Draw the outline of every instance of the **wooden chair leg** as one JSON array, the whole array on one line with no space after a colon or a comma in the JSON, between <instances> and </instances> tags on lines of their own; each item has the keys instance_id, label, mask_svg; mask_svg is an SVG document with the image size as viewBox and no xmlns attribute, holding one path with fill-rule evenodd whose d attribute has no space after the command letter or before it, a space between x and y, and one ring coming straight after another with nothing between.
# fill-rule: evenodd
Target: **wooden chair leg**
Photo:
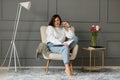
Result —
<instances>
[{"instance_id":1,"label":"wooden chair leg","mask_svg":"<svg viewBox=\"0 0 120 80\"><path fill-rule=\"evenodd\" d=\"M50 63L51 60L48 59L47 64L45 69L46 75L48 72L48 67Z\"/></svg>"},{"instance_id":2,"label":"wooden chair leg","mask_svg":"<svg viewBox=\"0 0 120 80\"><path fill-rule=\"evenodd\" d=\"M73 71L72 60L71 62L70 60L70 69L72 73Z\"/></svg>"}]
</instances>

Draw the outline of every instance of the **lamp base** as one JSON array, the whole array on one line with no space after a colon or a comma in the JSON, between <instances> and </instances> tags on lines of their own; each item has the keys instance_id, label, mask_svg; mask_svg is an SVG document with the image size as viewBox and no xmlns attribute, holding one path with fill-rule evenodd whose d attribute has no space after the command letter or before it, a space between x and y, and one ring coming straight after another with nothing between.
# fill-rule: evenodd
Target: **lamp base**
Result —
<instances>
[{"instance_id":1,"label":"lamp base","mask_svg":"<svg viewBox=\"0 0 120 80\"><path fill-rule=\"evenodd\" d=\"M17 72L17 61L20 68L20 62L17 51L15 44L14 40L13 42L12 40L8 50L5 58L1 66L3 66L5 63L9 53L10 55L8 67L9 70L10 68L10 66L12 57L13 55L14 63L15 72Z\"/></svg>"}]
</instances>

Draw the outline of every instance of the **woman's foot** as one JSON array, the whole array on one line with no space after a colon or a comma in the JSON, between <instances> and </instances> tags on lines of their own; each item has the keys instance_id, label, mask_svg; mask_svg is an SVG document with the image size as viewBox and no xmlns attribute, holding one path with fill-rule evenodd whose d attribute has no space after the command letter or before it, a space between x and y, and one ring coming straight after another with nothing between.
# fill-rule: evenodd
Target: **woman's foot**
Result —
<instances>
[{"instance_id":1,"label":"woman's foot","mask_svg":"<svg viewBox=\"0 0 120 80\"><path fill-rule=\"evenodd\" d=\"M66 74L71 77L72 77L76 76L69 70L65 70Z\"/></svg>"}]
</instances>

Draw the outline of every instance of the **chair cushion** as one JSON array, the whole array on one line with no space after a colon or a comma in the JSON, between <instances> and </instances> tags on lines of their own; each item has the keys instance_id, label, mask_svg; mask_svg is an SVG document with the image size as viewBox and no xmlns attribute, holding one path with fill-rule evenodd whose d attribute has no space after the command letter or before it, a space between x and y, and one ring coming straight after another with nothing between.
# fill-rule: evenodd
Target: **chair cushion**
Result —
<instances>
[{"instance_id":1,"label":"chair cushion","mask_svg":"<svg viewBox=\"0 0 120 80\"><path fill-rule=\"evenodd\" d=\"M50 53L49 56L44 56L44 55L42 56L46 59L59 60L63 60L62 57L62 55L60 54L54 53ZM74 60L76 56L76 55L73 54L70 58L70 60Z\"/></svg>"}]
</instances>

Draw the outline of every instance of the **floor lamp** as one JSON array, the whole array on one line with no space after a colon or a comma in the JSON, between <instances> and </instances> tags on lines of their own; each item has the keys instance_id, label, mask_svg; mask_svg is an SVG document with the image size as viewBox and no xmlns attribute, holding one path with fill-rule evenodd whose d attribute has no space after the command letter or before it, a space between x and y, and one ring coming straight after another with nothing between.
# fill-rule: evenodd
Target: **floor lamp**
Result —
<instances>
[{"instance_id":1,"label":"floor lamp","mask_svg":"<svg viewBox=\"0 0 120 80\"><path fill-rule=\"evenodd\" d=\"M17 65L16 67L17 63L16 64L17 60L20 67L20 63L17 50L16 48L15 41L17 30L20 17L22 7L23 7L28 10L29 10L31 6L31 2L29 1L25 2L20 2L18 5L16 16L15 20L14 25L13 33L11 42L6 55L2 65L0 66L3 66L5 62L8 55L9 53L10 55L8 67L9 69L10 67L12 56L13 54L14 56L14 63L15 73L17 70Z\"/></svg>"}]
</instances>

